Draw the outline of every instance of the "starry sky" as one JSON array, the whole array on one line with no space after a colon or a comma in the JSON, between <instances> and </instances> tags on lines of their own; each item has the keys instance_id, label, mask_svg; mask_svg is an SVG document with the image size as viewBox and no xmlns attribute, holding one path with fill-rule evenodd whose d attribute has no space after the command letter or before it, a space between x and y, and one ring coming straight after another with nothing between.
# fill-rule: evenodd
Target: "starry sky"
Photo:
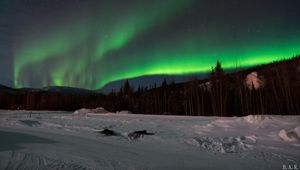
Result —
<instances>
[{"instance_id":1,"label":"starry sky","mask_svg":"<svg viewBox=\"0 0 300 170\"><path fill-rule=\"evenodd\" d=\"M219 59L225 69L242 68L288 58L300 53L300 1L296 0L165 0L9 0L0 0L0 84L16 87L68 86L91 89L99 89L111 82L144 76L170 75L183 76L207 73Z\"/></svg>"}]
</instances>

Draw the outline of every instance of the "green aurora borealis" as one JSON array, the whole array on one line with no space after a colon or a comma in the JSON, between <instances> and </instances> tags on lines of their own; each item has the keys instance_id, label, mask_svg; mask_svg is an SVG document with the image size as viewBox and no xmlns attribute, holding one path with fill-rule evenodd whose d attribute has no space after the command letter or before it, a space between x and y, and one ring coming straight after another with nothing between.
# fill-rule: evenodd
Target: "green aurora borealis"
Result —
<instances>
[{"instance_id":1,"label":"green aurora borealis","mask_svg":"<svg viewBox=\"0 0 300 170\"><path fill-rule=\"evenodd\" d=\"M59 86L68 86L92 89L98 89L113 81L148 75L182 75L208 72L217 60L221 61L224 68L246 67L291 57L300 53L300 34L299 13L292 1L242 1L234 0L226 2L221 1L195 0L135 1L137 0L121 1L69 1L59 2L37 3L27 4L26 9L16 21L25 20L19 24L16 30L16 37L13 44L13 74L15 87L38 87L54 85ZM43 4L45 9L40 9Z\"/></svg>"}]
</instances>

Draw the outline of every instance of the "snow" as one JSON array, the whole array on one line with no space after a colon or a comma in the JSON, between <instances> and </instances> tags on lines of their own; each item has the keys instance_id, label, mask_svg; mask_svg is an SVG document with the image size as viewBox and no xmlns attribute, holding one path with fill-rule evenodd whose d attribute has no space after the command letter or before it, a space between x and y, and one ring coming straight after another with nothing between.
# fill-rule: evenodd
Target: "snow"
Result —
<instances>
[{"instance_id":1,"label":"snow","mask_svg":"<svg viewBox=\"0 0 300 170\"><path fill-rule=\"evenodd\" d=\"M278 135L281 139L285 141L290 142L296 141L300 139L300 126L297 126L296 128L290 131L286 131L285 129L280 130L278 134Z\"/></svg>"},{"instance_id":2,"label":"snow","mask_svg":"<svg viewBox=\"0 0 300 170\"><path fill-rule=\"evenodd\" d=\"M206 90L210 90L212 86L212 85L211 81L206 81L208 82L202 83L200 84L199 87Z\"/></svg>"},{"instance_id":3,"label":"snow","mask_svg":"<svg viewBox=\"0 0 300 170\"><path fill-rule=\"evenodd\" d=\"M294 131L300 140L300 126L297 126L294 130Z\"/></svg>"},{"instance_id":4,"label":"snow","mask_svg":"<svg viewBox=\"0 0 300 170\"><path fill-rule=\"evenodd\" d=\"M262 78L259 77L257 72L252 72L246 76L246 80L245 83L248 88L252 90L254 88L255 90L258 89L264 85L264 83L262 79Z\"/></svg>"},{"instance_id":5,"label":"snow","mask_svg":"<svg viewBox=\"0 0 300 170\"><path fill-rule=\"evenodd\" d=\"M252 144L255 144L256 140L253 140L253 138L249 138L244 136L232 137L209 137L206 136L202 137L195 138L195 139L199 144L200 147L205 150L214 152L227 153L237 153L245 151L252 150L253 146Z\"/></svg>"},{"instance_id":6,"label":"snow","mask_svg":"<svg viewBox=\"0 0 300 170\"><path fill-rule=\"evenodd\" d=\"M300 116L251 115L244 117L196 117L151 115L117 114L112 113L98 114L83 110L85 116L76 116L71 112L33 111L8 111L2 110L0 114L0 169L246 169L282 169L283 165L299 166L300 160L300 139L299 135L300 129ZM105 129L115 135L103 135Z\"/></svg>"},{"instance_id":7,"label":"snow","mask_svg":"<svg viewBox=\"0 0 300 170\"><path fill-rule=\"evenodd\" d=\"M103 108L101 107L99 107L94 109L89 109L83 108L75 111L73 114L76 115L80 116L90 114L100 114L98 113L102 114L111 113L107 111Z\"/></svg>"},{"instance_id":8,"label":"snow","mask_svg":"<svg viewBox=\"0 0 300 170\"><path fill-rule=\"evenodd\" d=\"M249 123L258 123L265 120L270 119L271 119L270 116L262 115L250 115L243 117L244 120Z\"/></svg>"},{"instance_id":9,"label":"snow","mask_svg":"<svg viewBox=\"0 0 300 170\"><path fill-rule=\"evenodd\" d=\"M132 114L132 112L123 110L121 111L117 111L116 114Z\"/></svg>"}]
</instances>

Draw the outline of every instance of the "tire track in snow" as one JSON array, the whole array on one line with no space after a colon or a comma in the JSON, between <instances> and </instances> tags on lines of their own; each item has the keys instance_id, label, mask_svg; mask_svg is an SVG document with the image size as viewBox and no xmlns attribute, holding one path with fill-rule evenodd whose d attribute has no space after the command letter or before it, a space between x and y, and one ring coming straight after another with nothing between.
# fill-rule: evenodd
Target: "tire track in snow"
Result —
<instances>
[{"instance_id":1,"label":"tire track in snow","mask_svg":"<svg viewBox=\"0 0 300 170\"><path fill-rule=\"evenodd\" d=\"M63 170L67 170L71 169L76 170L91 170L94 168L86 167L84 166L79 164L72 161L64 162L64 161L48 157L42 156L36 154L21 152L12 151L8 162L7 162L5 170L21 170L19 169L26 170L41 170L39 169L47 170L58 169Z\"/></svg>"}]
</instances>

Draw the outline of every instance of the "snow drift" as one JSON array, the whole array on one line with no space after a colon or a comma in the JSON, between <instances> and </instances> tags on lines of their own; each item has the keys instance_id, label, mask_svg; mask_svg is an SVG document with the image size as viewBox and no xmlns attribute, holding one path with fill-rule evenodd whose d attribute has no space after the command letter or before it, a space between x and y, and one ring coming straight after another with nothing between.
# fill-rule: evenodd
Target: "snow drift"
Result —
<instances>
[{"instance_id":1,"label":"snow drift","mask_svg":"<svg viewBox=\"0 0 300 170\"><path fill-rule=\"evenodd\" d=\"M101 114L110 113L110 112L101 107L97 107L99 108L92 109L88 109L84 108L77 110L72 114L76 115L86 115L90 113Z\"/></svg>"},{"instance_id":2,"label":"snow drift","mask_svg":"<svg viewBox=\"0 0 300 170\"><path fill-rule=\"evenodd\" d=\"M259 77L257 72L253 72L249 74L248 74L245 81L245 84L251 91L254 87L254 90L259 89L259 88L263 87L264 84L264 80L263 82L262 77Z\"/></svg>"},{"instance_id":3,"label":"snow drift","mask_svg":"<svg viewBox=\"0 0 300 170\"><path fill-rule=\"evenodd\" d=\"M262 121L271 119L271 118L270 116L262 115L249 115L244 117L241 119L249 123L255 123L262 122Z\"/></svg>"},{"instance_id":4,"label":"snow drift","mask_svg":"<svg viewBox=\"0 0 300 170\"><path fill-rule=\"evenodd\" d=\"M292 142L300 140L300 126L297 126L297 127L289 131L287 131L284 129L280 130L278 134L279 137L284 141L288 142Z\"/></svg>"},{"instance_id":5,"label":"snow drift","mask_svg":"<svg viewBox=\"0 0 300 170\"><path fill-rule=\"evenodd\" d=\"M116 114L132 114L132 112L124 110L120 111L117 111Z\"/></svg>"},{"instance_id":6,"label":"snow drift","mask_svg":"<svg viewBox=\"0 0 300 170\"><path fill-rule=\"evenodd\" d=\"M253 146L256 142L256 140L252 138L244 137L246 136L230 137L211 137L205 136L203 137L198 137L194 138L199 144L200 147L205 150L208 151L223 153L239 153L245 151L252 150Z\"/></svg>"}]
</instances>

